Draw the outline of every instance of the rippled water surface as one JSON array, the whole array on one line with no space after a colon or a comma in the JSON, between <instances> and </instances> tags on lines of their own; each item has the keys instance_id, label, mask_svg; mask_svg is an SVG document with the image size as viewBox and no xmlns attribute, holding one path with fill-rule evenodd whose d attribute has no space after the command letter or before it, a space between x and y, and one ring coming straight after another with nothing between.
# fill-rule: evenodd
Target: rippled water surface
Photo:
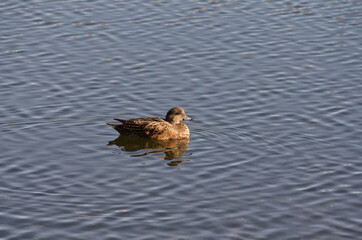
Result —
<instances>
[{"instance_id":1,"label":"rippled water surface","mask_svg":"<svg viewBox=\"0 0 362 240\"><path fill-rule=\"evenodd\" d=\"M360 239L362 235L362 110L362 46L362 2L357 0L331 1L262 1L217 0L155 1L78 1L15 0L0 2L0 239L300 239ZM127 118L164 115L170 109L179 104L194 121L187 123L191 132L190 141L173 141L159 142L121 137L104 123L116 117Z\"/></svg>"}]
</instances>

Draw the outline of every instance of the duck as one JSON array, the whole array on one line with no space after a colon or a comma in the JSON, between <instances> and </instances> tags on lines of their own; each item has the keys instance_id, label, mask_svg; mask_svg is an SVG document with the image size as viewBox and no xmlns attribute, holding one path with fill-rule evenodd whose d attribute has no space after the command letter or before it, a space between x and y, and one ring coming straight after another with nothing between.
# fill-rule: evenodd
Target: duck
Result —
<instances>
[{"instance_id":1,"label":"duck","mask_svg":"<svg viewBox=\"0 0 362 240\"><path fill-rule=\"evenodd\" d=\"M183 108L179 106L170 109L167 113L165 117L166 118L152 117L137 118L126 120L115 118L113 119L121 123L116 124L112 123L108 123L106 124L115 129L120 135L153 139L160 140L183 139L188 139L190 135L190 131L186 124L182 123L182 121L187 120L192 120L190 117L186 116L185 112Z\"/></svg>"}]
</instances>

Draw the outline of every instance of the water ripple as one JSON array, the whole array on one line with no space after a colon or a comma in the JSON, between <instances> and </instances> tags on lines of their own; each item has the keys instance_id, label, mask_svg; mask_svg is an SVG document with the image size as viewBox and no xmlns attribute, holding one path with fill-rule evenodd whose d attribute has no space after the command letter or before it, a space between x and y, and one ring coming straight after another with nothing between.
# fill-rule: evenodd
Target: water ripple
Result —
<instances>
[{"instance_id":1,"label":"water ripple","mask_svg":"<svg viewBox=\"0 0 362 240\"><path fill-rule=\"evenodd\" d=\"M243 2L232 0L202 1L111 1L99 2L71 0L62 2L44 1L4 1L0 3L0 136L0 189L2 201L0 239L120 239L212 239L357 239L361 234L361 191L360 187L361 167L361 90L360 37L361 4L357 1L300 1L296 3L285 1L256 1ZM181 105L195 121L187 123L191 131L189 143L160 143L117 138L118 134L104 123L116 117L129 118L148 116L164 116L169 108Z\"/></svg>"}]
</instances>

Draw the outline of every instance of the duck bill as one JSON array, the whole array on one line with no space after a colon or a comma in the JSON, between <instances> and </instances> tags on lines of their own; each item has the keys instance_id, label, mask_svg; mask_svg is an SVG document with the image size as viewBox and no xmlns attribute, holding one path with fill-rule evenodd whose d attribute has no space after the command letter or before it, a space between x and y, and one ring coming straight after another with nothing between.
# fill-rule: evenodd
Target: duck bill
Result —
<instances>
[{"instance_id":1,"label":"duck bill","mask_svg":"<svg viewBox=\"0 0 362 240\"><path fill-rule=\"evenodd\" d=\"M193 119L187 116L185 116L183 120L187 120L191 121Z\"/></svg>"}]
</instances>

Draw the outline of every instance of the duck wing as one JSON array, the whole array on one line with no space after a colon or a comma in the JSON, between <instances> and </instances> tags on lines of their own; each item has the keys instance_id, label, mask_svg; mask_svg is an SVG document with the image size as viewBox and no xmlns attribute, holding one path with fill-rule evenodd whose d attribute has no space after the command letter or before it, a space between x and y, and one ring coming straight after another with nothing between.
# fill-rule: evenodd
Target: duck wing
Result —
<instances>
[{"instance_id":1,"label":"duck wing","mask_svg":"<svg viewBox=\"0 0 362 240\"><path fill-rule=\"evenodd\" d=\"M147 122L153 121L160 122L167 122L163 119L158 117L147 117L143 118L138 118L126 120L117 118L114 118L114 120L124 123L129 122L144 122L142 121Z\"/></svg>"},{"instance_id":2,"label":"duck wing","mask_svg":"<svg viewBox=\"0 0 362 240\"><path fill-rule=\"evenodd\" d=\"M144 118L139 118L127 120L117 119L115 119L123 123L118 125L118 126L124 130L126 130L136 135L141 136L148 136L161 134L169 128L171 124L164 120L164 119L156 117L148 117Z\"/></svg>"}]
</instances>

